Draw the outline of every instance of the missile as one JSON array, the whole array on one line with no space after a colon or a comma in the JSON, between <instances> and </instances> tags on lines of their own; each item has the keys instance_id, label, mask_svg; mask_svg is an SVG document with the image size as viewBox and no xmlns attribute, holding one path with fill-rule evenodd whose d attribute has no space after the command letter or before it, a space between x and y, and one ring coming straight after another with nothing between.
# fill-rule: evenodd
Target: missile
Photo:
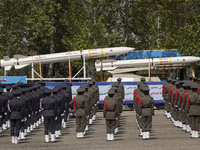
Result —
<instances>
[{"instance_id":1,"label":"missile","mask_svg":"<svg viewBox=\"0 0 200 150\"><path fill-rule=\"evenodd\" d=\"M41 64L55 63L58 62L68 61L70 57L70 60L80 60L84 58L87 59L97 58L110 56L122 54L132 52L136 49L128 47L112 47L110 48L91 49L86 50L74 51L57 53L42 55L31 56L15 55L14 58L10 58L6 56L5 55L4 59L0 60L0 67L4 67L6 71L7 70L10 70L13 65L15 68L16 69L20 69L29 65L33 63L34 64L39 64L39 61L41 61Z\"/></svg>"},{"instance_id":2,"label":"missile","mask_svg":"<svg viewBox=\"0 0 200 150\"><path fill-rule=\"evenodd\" d=\"M112 71L118 69L126 69L127 72L129 67L130 71L135 70L133 71L144 70L144 68L148 69L149 63L150 61L151 66L156 67L166 66L183 65L183 66L188 65L191 63L195 63L200 61L200 59L199 57L189 56L185 56L181 57L176 57L158 58L143 59L125 60L102 60L104 61L97 60L95 63L96 71L100 71L102 67L102 70Z\"/></svg>"}]
</instances>

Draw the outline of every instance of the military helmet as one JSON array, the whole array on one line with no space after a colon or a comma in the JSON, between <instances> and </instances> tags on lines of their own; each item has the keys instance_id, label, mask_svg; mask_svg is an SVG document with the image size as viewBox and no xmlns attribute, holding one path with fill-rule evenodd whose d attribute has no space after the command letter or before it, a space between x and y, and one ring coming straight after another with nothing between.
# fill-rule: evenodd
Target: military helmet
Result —
<instances>
[{"instance_id":1,"label":"military helmet","mask_svg":"<svg viewBox=\"0 0 200 150\"><path fill-rule=\"evenodd\" d=\"M77 91L79 93L85 92L85 89L83 88L78 88Z\"/></svg>"},{"instance_id":2,"label":"military helmet","mask_svg":"<svg viewBox=\"0 0 200 150\"><path fill-rule=\"evenodd\" d=\"M110 89L108 92L109 95L114 95L115 94L114 90Z\"/></svg>"},{"instance_id":3,"label":"military helmet","mask_svg":"<svg viewBox=\"0 0 200 150\"><path fill-rule=\"evenodd\" d=\"M193 83L191 86L192 89L198 89L199 85L197 83Z\"/></svg>"},{"instance_id":4,"label":"military helmet","mask_svg":"<svg viewBox=\"0 0 200 150\"><path fill-rule=\"evenodd\" d=\"M121 81L123 79L121 78L117 78L117 81Z\"/></svg>"}]
</instances>

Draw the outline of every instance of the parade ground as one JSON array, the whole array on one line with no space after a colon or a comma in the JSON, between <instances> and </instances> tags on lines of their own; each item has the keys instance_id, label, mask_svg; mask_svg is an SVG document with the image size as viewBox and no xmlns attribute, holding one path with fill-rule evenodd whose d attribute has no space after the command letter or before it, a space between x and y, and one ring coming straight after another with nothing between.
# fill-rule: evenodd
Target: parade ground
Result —
<instances>
[{"instance_id":1,"label":"parade ground","mask_svg":"<svg viewBox=\"0 0 200 150\"><path fill-rule=\"evenodd\" d=\"M110 150L108 149L117 150L142 150L146 149L151 150L196 150L200 148L200 139L191 139L189 133L185 133L182 129L175 127L171 122L171 121L164 116L164 110L155 110L156 113L153 119L153 123L152 132L149 140L142 140L142 138L138 136L139 132L136 126L135 111L123 111L121 121L121 127L119 128L119 132L115 137L115 141L106 141L106 130L105 121L103 118L103 113L98 111L96 121L92 124L88 133L84 139L76 139L75 126L75 118L70 117L70 122L67 128L62 130L62 136L53 143L44 143L44 131L43 124L40 125L39 128L35 129L28 135L26 140L20 140L18 145L12 144L11 145L10 130L4 131L0 135L0 149L3 150L9 149L8 150L16 149L14 150L32 150L36 149L41 150L96 150Z\"/></svg>"}]
</instances>

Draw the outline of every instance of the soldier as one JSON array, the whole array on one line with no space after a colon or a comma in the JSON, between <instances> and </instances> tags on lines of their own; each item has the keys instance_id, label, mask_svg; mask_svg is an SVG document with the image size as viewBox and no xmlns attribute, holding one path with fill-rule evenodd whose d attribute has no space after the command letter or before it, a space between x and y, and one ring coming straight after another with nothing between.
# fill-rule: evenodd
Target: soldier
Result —
<instances>
[{"instance_id":1,"label":"soldier","mask_svg":"<svg viewBox=\"0 0 200 150\"><path fill-rule=\"evenodd\" d=\"M5 116L4 114L5 110L5 107L6 97L5 97L2 95L3 91L3 90L4 89L0 88L0 133L1 133L3 128L3 130L7 129L5 124L3 124L3 120Z\"/></svg>"},{"instance_id":2,"label":"soldier","mask_svg":"<svg viewBox=\"0 0 200 150\"><path fill-rule=\"evenodd\" d=\"M150 138L150 134L152 121L152 116L154 116L154 102L153 98L149 95L149 89L148 87L144 87L143 89L144 95L142 98L140 96L138 97L140 105L141 111L140 110L139 114L141 117L142 129L143 135L143 139L148 139Z\"/></svg>"},{"instance_id":3,"label":"soldier","mask_svg":"<svg viewBox=\"0 0 200 150\"><path fill-rule=\"evenodd\" d=\"M6 103L8 103L8 100L10 100L14 97L13 96L11 92L11 86L7 85L6 88L6 93L5 91L4 95L6 99ZM10 127L10 113L6 107L7 112L5 112L6 116L6 122L7 120L6 124L9 129Z\"/></svg>"},{"instance_id":4,"label":"soldier","mask_svg":"<svg viewBox=\"0 0 200 150\"><path fill-rule=\"evenodd\" d=\"M188 97L187 97L188 99L187 100L188 110L186 110L189 115L191 123L191 138L199 138L199 125L200 109L200 99L199 95L197 91L198 87L198 84L197 83L193 83L191 87L192 91L192 92L190 95L188 92Z\"/></svg>"},{"instance_id":5,"label":"soldier","mask_svg":"<svg viewBox=\"0 0 200 150\"><path fill-rule=\"evenodd\" d=\"M94 110L93 108L94 112L93 110L93 116L92 120L94 121L96 118L96 113L98 109L99 93L99 87L96 85L95 84L96 80L94 79L91 80L93 84L92 86L94 89L94 96L95 94L94 103Z\"/></svg>"},{"instance_id":6,"label":"soldier","mask_svg":"<svg viewBox=\"0 0 200 150\"><path fill-rule=\"evenodd\" d=\"M170 98L171 94L170 96L171 92L170 91L172 84L171 85L172 79L170 78L169 77L165 86L165 99L164 97L165 101L165 109L167 112L167 118L169 119L171 117L170 110Z\"/></svg>"},{"instance_id":7,"label":"soldier","mask_svg":"<svg viewBox=\"0 0 200 150\"><path fill-rule=\"evenodd\" d=\"M76 112L75 110L76 116L76 126L77 138L82 138L84 137L85 125L86 117L86 113L85 108L87 107L86 102L86 96L85 98L84 93L85 89L81 88L80 88L77 90L78 94L75 99L74 104L75 102L75 106Z\"/></svg>"},{"instance_id":8,"label":"soldier","mask_svg":"<svg viewBox=\"0 0 200 150\"><path fill-rule=\"evenodd\" d=\"M54 87L53 91L52 89L53 93L52 99L53 98L55 102L55 108L56 106L55 111L56 109L55 116L56 116L55 119L55 137L58 138L61 134L61 124L62 120L61 115L61 103L62 105L61 101L61 97L57 94L59 90L57 87Z\"/></svg>"},{"instance_id":9,"label":"soldier","mask_svg":"<svg viewBox=\"0 0 200 150\"><path fill-rule=\"evenodd\" d=\"M88 83L88 92L90 95L89 104L90 102L89 110L90 108L89 122L90 126L93 122L93 115L94 103L95 105L94 100L94 88L92 88L93 83L90 81Z\"/></svg>"},{"instance_id":10,"label":"soldier","mask_svg":"<svg viewBox=\"0 0 200 150\"><path fill-rule=\"evenodd\" d=\"M51 142L54 142L55 140L55 114L56 110L55 103L54 99L51 96L51 92L53 92L49 89L45 89L44 92L44 96L45 96L41 101L41 106L40 104L42 111L42 113L44 117L44 122L45 132L44 130L45 138L45 142L48 143L49 141L49 130L51 134Z\"/></svg>"},{"instance_id":11,"label":"soldier","mask_svg":"<svg viewBox=\"0 0 200 150\"><path fill-rule=\"evenodd\" d=\"M184 91L183 86L182 86L184 82L182 81L179 82L179 87L180 87L177 92L178 93L177 97L178 95L177 104L178 110L177 123L180 128L184 127L183 126L182 119L182 117L181 103L182 103L181 95Z\"/></svg>"},{"instance_id":12,"label":"soldier","mask_svg":"<svg viewBox=\"0 0 200 150\"><path fill-rule=\"evenodd\" d=\"M115 92L114 97L115 101L116 99L116 103L118 106L119 112L117 116L116 115L115 128L115 133L114 131L115 135L118 131L120 126L120 112L122 112L122 109L120 99L121 97L119 91L119 87L118 82L117 84L116 82L112 84L112 88L111 89Z\"/></svg>"},{"instance_id":13,"label":"soldier","mask_svg":"<svg viewBox=\"0 0 200 150\"><path fill-rule=\"evenodd\" d=\"M14 90L12 93L14 97L12 100L8 101L8 110L12 113L10 114L11 126L11 138L12 144L18 144L18 140L20 131L20 125L22 117L21 115L22 107L22 102L20 98L21 92L20 90Z\"/></svg>"},{"instance_id":14,"label":"soldier","mask_svg":"<svg viewBox=\"0 0 200 150\"><path fill-rule=\"evenodd\" d=\"M114 100L114 96L115 92L113 90L109 90L108 92L108 96L106 98L105 96L104 104L103 113L104 117L106 120L107 137L108 142L109 141L113 141L114 139L114 135L115 121L117 118L115 117L117 117L119 113L118 106L115 99Z\"/></svg>"},{"instance_id":15,"label":"soldier","mask_svg":"<svg viewBox=\"0 0 200 150\"><path fill-rule=\"evenodd\" d=\"M86 133L89 129L89 119L90 111L88 110L90 110L89 106L90 106L89 102L90 96L88 92L88 85L81 85L80 87L85 89L85 90L84 94L86 98L85 97L86 102L86 106L88 107L85 107L86 115L85 130Z\"/></svg>"},{"instance_id":16,"label":"soldier","mask_svg":"<svg viewBox=\"0 0 200 150\"><path fill-rule=\"evenodd\" d=\"M123 79L119 78L117 79L117 83L119 86L119 91L118 92L120 93L119 104L120 102L120 106L119 109L121 115L123 108L124 92L124 86L125 85L121 84L121 80Z\"/></svg>"}]
</instances>

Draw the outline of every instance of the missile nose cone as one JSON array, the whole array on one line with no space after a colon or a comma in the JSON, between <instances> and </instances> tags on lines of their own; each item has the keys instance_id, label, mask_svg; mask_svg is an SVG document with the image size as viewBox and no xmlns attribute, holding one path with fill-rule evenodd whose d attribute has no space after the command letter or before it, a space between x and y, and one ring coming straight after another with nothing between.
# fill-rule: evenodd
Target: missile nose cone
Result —
<instances>
[{"instance_id":1,"label":"missile nose cone","mask_svg":"<svg viewBox=\"0 0 200 150\"><path fill-rule=\"evenodd\" d=\"M200 61L200 57L190 56L188 58L188 62L192 62L191 63L195 62L199 62Z\"/></svg>"}]
</instances>

